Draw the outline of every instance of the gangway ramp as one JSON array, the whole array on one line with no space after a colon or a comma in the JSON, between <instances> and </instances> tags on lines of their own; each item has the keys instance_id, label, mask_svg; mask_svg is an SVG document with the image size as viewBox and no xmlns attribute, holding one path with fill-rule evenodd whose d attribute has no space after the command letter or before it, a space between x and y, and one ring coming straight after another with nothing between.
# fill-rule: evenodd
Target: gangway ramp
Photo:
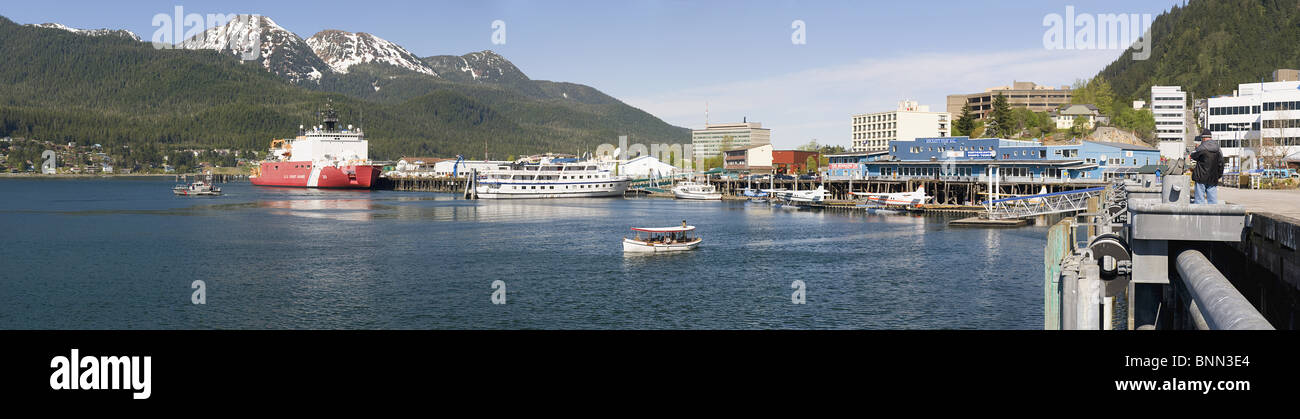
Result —
<instances>
[{"instance_id":1,"label":"gangway ramp","mask_svg":"<svg viewBox=\"0 0 1300 419\"><path fill-rule=\"evenodd\" d=\"M1083 211L1087 209L1087 199L1100 196L1107 187L1095 187L1085 189L1033 195L1021 196L987 201L983 203L988 219L995 220L1030 217L1049 214Z\"/></svg>"}]
</instances>

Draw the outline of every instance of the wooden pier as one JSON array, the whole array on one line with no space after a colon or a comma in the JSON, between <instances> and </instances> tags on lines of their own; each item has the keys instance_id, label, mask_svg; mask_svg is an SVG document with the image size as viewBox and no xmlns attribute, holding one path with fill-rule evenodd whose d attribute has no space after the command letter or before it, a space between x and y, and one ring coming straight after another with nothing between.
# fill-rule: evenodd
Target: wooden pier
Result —
<instances>
[{"instance_id":1,"label":"wooden pier","mask_svg":"<svg viewBox=\"0 0 1300 419\"><path fill-rule=\"evenodd\" d=\"M911 192L924 185L927 194L935 198L931 203L915 207L890 207L884 208L921 214L963 216L970 221L984 213L983 206L976 204L987 197L988 184L974 179L951 179L910 178L902 179L840 180L815 181L811 180L782 180L755 182L733 179L710 180L726 200L746 200L742 193L747 188L765 189L770 188L808 190L825 187L829 198L827 202L798 204L805 207L842 212L864 212L885 207L862 206L863 201L855 200L850 192L881 193ZM398 178L380 177L375 189L384 190L453 193L465 194L471 177L402 177ZM999 194L1037 195L1044 186L1049 193L1077 190L1105 184L1099 183L1034 181L1030 182L1003 181L998 189ZM658 188L629 188L624 196L640 196L673 198L665 185ZM1020 226L1029 222L985 224L966 221L958 225L975 226Z\"/></svg>"},{"instance_id":2,"label":"wooden pier","mask_svg":"<svg viewBox=\"0 0 1300 419\"><path fill-rule=\"evenodd\" d=\"M380 177L374 189L381 190L432 192L459 193L464 193L468 179L465 177L406 177L400 178Z\"/></svg>"}]
</instances>

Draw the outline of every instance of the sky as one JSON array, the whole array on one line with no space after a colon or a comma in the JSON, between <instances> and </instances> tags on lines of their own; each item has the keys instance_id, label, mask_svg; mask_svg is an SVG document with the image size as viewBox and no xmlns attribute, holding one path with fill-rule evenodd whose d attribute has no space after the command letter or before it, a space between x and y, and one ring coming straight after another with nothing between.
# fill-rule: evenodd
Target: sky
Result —
<instances>
[{"instance_id":1,"label":"sky","mask_svg":"<svg viewBox=\"0 0 1300 419\"><path fill-rule=\"evenodd\" d=\"M1117 49L1048 49L1043 38L1051 27L1044 20L1052 15L1065 16L1071 6L1076 14L1132 14L1157 16L1183 0L1110 0L822 1L639 0L573 1L552 0L414 1L373 0L365 1L122 1L9 1L0 7L0 15L23 24L55 22L78 28L129 29L148 41L156 34L155 15L174 15L177 6L186 14L249 13L267 16L304 39L323 29L367 32L394 42L421 56L462 54L490 49L503 55L533 79L587 84L675 125L699 130L709 122L762 122L779 148L794 147L815 139L821 144L850 145L852 114L893 110L900 100L912 99L943 112L947 94L970 93L1023 80L1056 87L1091 77L1125 52ZM493 43L494 21L504 21L504 44Z\"/></svg>"}]
</instances>

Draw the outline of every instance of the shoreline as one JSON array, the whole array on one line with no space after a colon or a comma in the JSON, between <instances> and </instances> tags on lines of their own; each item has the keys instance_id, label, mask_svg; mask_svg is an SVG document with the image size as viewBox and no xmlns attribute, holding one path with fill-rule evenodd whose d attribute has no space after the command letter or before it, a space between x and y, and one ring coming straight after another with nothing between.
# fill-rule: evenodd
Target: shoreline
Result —
<instances>
[{"instance_id":1,"label":"shoreline","mask_svg":"<svg viewBox=\"0 0 1300 419\"><path fill-rule=\"evenodd\" d=\"M51 175L47 174L29 173L0 173L0 178L43 178L56 179L63 178L67 179L84 178L102 178L125 177L167 177L186 176L190 177L195 176L206 176L203 174L105 174L55 174ZM245 175L226 175L229 176L247 176Z\"/></svg>"}]
</instances>

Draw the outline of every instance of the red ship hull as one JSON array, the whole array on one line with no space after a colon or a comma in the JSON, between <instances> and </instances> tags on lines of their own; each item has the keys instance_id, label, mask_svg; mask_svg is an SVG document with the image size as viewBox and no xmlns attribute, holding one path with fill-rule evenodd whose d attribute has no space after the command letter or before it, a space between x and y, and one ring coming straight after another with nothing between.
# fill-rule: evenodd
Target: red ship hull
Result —
<instances>
[{"instance_id":1,"label":"red ship hull","mask_svg":"<svg viewBox=\"0 0 1300 419\"><path fill-rule=\"evenodd\" d=\"M263 186L360 189L369 189L375 186L382 167L374 165L314 166L312 162L262 162L258 176L250 177L251 184Z\"/></svg>"}]
</instances>

